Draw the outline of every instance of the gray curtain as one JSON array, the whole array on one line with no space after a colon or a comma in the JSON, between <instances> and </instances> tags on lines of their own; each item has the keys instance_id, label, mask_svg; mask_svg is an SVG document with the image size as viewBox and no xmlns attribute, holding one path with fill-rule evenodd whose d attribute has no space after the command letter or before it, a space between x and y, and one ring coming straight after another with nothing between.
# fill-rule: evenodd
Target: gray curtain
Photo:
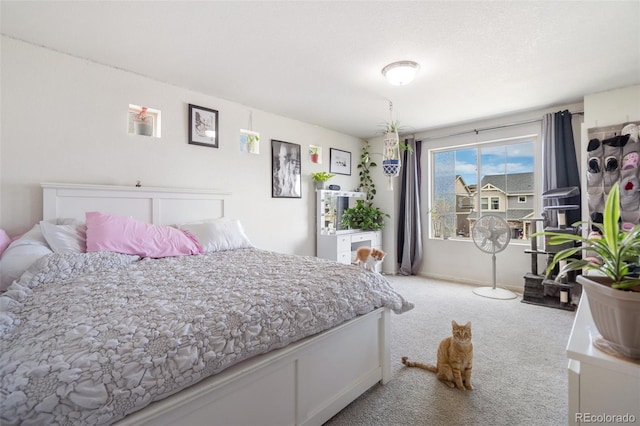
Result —
<instances>
[{"instance_id":1,"label":"gray curtain","mask_svg":"<svg viewBox=\"0 0 640 426\"><path fill-rule=\"evenodd\" d=\"M574 142L573 131L571 120L572 114L566 110L561 112L545 114L542 120L543 166L543 192L553 189L577 186L580 191L580 178ZM574 197L558 200L544 200L543 206L560 204L581 206L580 195ZM581 219L581 209L567 211L566 216L567 224L569 225ZM547 214L549 226L557 226L557 214Z\"/></svg>"},{"instance_id":2,"label":"gray curtain","mask_svg":"<svg viewBox=\"0 0 640 426\"><path fill-rule=\"evenodd\" d=\"M421 220L420 198L421 176L420 166L421 142L413 138L404 140L406 145L413 147L413 154L405 150L401 178L401 191L399 211L398 241L397 252L397 261L400 266L399 271L400 275L416 275L420 270L423 254Z\"/></svg>"}]
</instances>

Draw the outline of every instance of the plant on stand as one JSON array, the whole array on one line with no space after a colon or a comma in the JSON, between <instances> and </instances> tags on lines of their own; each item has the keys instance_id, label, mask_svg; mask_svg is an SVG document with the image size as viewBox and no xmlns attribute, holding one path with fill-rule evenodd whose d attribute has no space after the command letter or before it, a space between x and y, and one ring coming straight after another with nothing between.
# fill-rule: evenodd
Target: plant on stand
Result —
<instances>
[{"instance_id":1,"label":"plant on stand","mask_svg":"<svg viewBox=\"0 0 640 426\"><path fill-rule=\"evenodd\" d=\"M620 228L620 206L619 183L615 183L607 197L602 224L593 223L601 235L584 237L580 235L564 234L548 231L537 233L532 236L542 235L550 237L548 241L549 245L572 243L581 245L567 248L556 253L546 272L548 275L560 262L565 263L560 268L556 279L563 278L568 272L582 270L591 274L577 276L577 282L582 284L587 296L596 328L613 349L628 357L640 359L640 312L640 278L637 273L640 263L640 224L636 224L631 230L625 231ZM577 256L583 249L589 254L583 258Z\"/></svg>"},{"instance_id":2,"label":"plant on stand","mask_svg":"<svg viewBox=\"0 0 640 426\"><path fill-rule=\"evenodd\" d=\"M326 184L324 183L336 175L324 171L323 172L311 173L311 176L315 183L315 188L319 190L324 189L325 185Z\"/></svg>"},{"instance_id":3,"label":"plant on stand","mask_svg":"<svg viewBox=\"0 0 640 426\"><path fill-rule=\"evenodd\" d=\"M384 228L384 217L390 217L389 215L384 213L378 208L366 203L365 200L357 200L356 206L351 208L346 209L343 213L341 221L342 226L352 229L359 229L365 231L377 231Z\"/></svg>"},{"instance_id":4,"label":"plant on stand","mask_svg":"<svg viewBox=\"0 0 640 426\"><path fill-rule=\"evenodd\" d=\"M384 228L384 217L391 217L378 208L373 206L373 200L376 194L376 188L371 175L371 168L377 167L377 164L371 160L370 147L369 142L365 140L362 147L360 159L360 163L358 164L360 185L359 191L366 194L364 200L357 200L356 206L346 209L342 216L342 226L352 229L357 229L371 231L377 231Z\"/></svg>"}]
</instances>

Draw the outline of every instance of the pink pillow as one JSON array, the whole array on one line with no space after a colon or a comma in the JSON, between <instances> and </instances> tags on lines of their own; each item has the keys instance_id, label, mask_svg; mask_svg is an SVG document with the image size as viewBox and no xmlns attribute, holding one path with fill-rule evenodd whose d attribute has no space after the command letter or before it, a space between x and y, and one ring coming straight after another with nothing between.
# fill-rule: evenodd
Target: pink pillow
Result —
<instances>
[{"instance_id":1,"label":"pink pillow","mask_svg":"<svg viewBox=\"0 0 640 426\"><path fill-rule=\"evenodd\" d=\"M108 251L154 258L174 256L199 254L203 252L201 247L195 237L190 234L169 226L147 224L129 217L119 216L97 212L86 212L86 238L87 252Z\"/></svg>"},{"instance_id":2,"label":"pink pillow","mask_svg":"<svg viewBox=\"0 0 640 426\"><path fill-rule=\"evenodd\" d=\"M11 242L12 240L3 229L0 229L0 256L1 256L3 252L4 252Z\"/></svg>"}]
</instances>

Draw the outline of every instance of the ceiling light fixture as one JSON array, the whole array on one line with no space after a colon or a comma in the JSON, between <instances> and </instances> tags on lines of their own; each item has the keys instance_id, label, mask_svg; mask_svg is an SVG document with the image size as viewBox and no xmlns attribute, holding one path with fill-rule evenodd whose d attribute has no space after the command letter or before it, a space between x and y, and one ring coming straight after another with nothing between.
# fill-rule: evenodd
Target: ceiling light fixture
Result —
<instances>
[{"instance_id":1,"label":"ceiling light fixture","mask_svg":"<svg viewBox=\"0 0 640 426\"><path fill-rule=\"evenodd\" d=\"M416 73L420 67L418 63L411 61L398 61L385 66L382 70L382 74L386 77L390 84L399 86L407 84L412 81Z\"/></svg>"}]
</instances>

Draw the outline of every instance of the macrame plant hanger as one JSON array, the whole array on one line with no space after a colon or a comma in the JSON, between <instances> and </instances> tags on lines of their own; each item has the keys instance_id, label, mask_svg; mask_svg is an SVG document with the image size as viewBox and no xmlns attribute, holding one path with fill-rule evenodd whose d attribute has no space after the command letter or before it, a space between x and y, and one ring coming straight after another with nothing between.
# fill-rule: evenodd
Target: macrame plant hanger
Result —
<instances>
[{"instance_id":1,"label":"macrame plant hanger","mask_svg":"<svg viewBox=\"0 0 640 426\"><path fill-rule=\"evenodd\" d=\"M388 178L388 190L393 190L393 178L398 176L401 168L399 142L399 138L397 128L397 124L393 118L393 105L391 101L389 102L390 120L385 128L383 159L383 172Z\"/></svg>"},{"instance_id":2,"label":"macrame plant hanger","mask_svg":"<svg viewBox=\"0 0 640 426\"><path fill-rule=\"evenodd\" d=\"M259 154L259 142L260 138L258 132L253 131L252 120L252 110L249 110L248 130L240 129L241 137L243 137L246 145L243 149L250 153L255 154Z\"/></svg>"}]
</instances>

